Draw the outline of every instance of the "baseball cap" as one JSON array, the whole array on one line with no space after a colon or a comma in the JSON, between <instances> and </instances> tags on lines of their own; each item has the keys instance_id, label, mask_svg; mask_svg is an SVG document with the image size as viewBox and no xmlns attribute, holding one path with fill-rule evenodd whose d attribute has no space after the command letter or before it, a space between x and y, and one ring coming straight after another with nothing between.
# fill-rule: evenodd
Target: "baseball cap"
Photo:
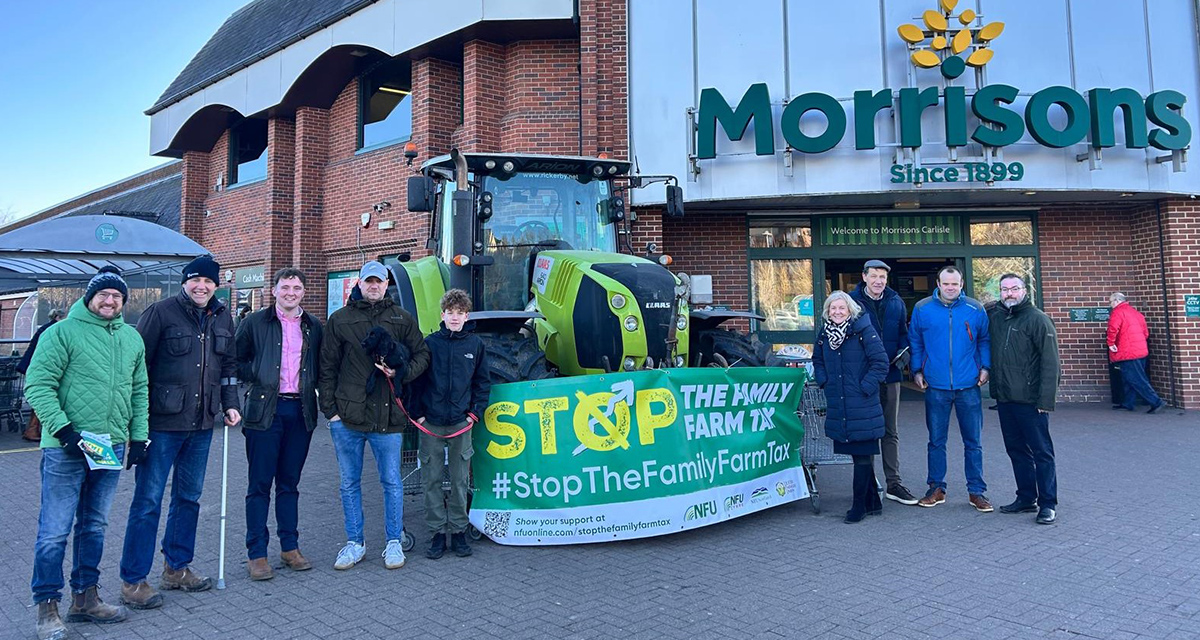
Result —
<instances>
[{"instance_id":1,"label":"baseball cap","mask_svg":"<svg viewBox=\"0 0 1200 640\"><path fill-rule=\"evenodd\" d=\"M386 267L377 261L369 261L361 267L358 280L363 281L369 277L374 277L379 279L384 282L388 282L388 276Z\"/></svg>"}]
</instances>

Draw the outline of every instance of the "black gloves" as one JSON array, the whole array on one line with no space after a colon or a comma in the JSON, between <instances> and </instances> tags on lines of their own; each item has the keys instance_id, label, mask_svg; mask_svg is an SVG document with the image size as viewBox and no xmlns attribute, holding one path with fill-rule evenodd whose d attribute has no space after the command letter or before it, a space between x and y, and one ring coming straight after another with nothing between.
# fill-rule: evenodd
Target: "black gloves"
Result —
<instances>
[{"instance_id":1,"label":"black gloves","mask_svg":"<svg viewBox=\"0 0 1200 640\"><path fill-rule=\"evenodd\" d=\"M135 440L130 442L127 450L127 454L125 468L130 469L135 465L143 463L146 459L149 443L149 441L137 441Z\"/></svg>"},{"instance_id":2,"label":"black gloves","mask_svg":"<svg viewBox=\"0 0 1200 640\"><path fill-rule=\"evenodd\" d=\"M84 455L81 445L82 440L79 434L75 431L70 423L69 423L53 435L60 441L63 448L68 454L80 457Z\"/></svg>"}]
</instances>

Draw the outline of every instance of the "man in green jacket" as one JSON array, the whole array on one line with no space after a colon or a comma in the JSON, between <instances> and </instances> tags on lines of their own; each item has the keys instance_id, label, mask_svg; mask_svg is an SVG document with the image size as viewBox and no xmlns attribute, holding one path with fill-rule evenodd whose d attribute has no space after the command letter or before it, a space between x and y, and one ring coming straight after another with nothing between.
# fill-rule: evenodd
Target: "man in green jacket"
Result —
<instances>
[{"instance_id":1,"label":"man in green jacket","mask_svg":"<svg viewBox=\"0 0 1200 640\"><path fill-rule=\"evenodd\" d=\"M128 616L124 607L105 604L98 595L99 570L108 515L117 488L121 459L129 442L126 469L142 461L148 446L148 385L142 337L120 315L129 290L117 269L105 266L89 283L84 296L72 306L66 319L55 324L43 334L27 375L25 396L42 423L41 501L31 586L38 609L37 633L41 639L66 637L66 630L57 608L64 582L62 567L69 533L75 523L73 567L70 581L73 597L66 621L119 622ZM107 467L95 468L95 441L107 439L115 455Z\"/></svg>"},{"instance_id":2,"label":"man in green jacket","mask_svg":"<svg viewBox=\"0 0 1200 640\"><path fill-rule=\"evenodd\" d=\"M386 542L383 554L385 567L396 570L406 563L401 543L403 536L403 483L400 473L402 431L409 419L394 402L402 389L425 371L430 361L429 350L415 319L387 295L388 271L380 262L369 261L361 268L358 283L349 303L330 316L325 328L320 354L319 399L322 412L329 417L329 426L339 467L341 496L348 542L338 554L333 568L347 570L363 559L365 551L361 490L364 445L370 444L383 487ZM385 351L392 357L381 358L377 355L385 339L390 345ZM369 353L368 345L377 347Z\"/></svg>"},{"instance_id":3,"label":"man in green jacket","mask_svg":"<svg viewBox=\"0 0 1200 640\"><path fill-rule=\"evenodd\" d=\"M992 358L991 393L998 403L999 418L1006 449L1013 466L1017 489L1015 502L1000 507L1001 513L1020 513L1037 512L1037 524L1053 524L1056 519L1057 495L1054 450L1048 426L1048 414L1054 409L1060 370L1056 331L1051 318L1030 303L1024 278L1014 273L1006 273L1000 277L1001 301L990 310L990 326Z\"/></svg>"}]
</instances>

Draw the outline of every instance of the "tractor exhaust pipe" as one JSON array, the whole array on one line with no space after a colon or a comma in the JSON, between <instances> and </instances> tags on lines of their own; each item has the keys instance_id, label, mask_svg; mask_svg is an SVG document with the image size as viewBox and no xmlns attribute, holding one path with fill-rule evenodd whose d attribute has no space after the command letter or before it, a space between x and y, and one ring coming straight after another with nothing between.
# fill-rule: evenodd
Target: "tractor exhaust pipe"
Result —
<instances>
[{"instance_id":1,"label":"tractor exhaust pipe","mask_svg":"<svg viewBox=\"0 0 1200 640\"><path fill-rule=\"evenodd\" d=\"M456 148L451 150L450 154L455 166L455 190L452 196L451 221L453 232L452 252L454 256L473 256L473 251L475 228L474 202L470 192L467 164L465 157ZM451 287L466 290L474 301L479 299L472 267L466 264L460 265L452 263L449 267Z\"/></svg>"}]
</instances>

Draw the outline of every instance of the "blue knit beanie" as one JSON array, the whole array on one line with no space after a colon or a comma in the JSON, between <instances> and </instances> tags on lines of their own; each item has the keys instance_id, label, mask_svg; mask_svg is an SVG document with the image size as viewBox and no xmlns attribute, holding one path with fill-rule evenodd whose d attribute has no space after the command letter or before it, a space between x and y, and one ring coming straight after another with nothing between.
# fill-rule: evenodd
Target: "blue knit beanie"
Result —
<instances>
[{"instance_id":1,"label":"blue knit beanie","mask_svg":"<svg viewBox=\"0 0 1200 640\"><path fill-rule=\"evenodd\" d=\"M85 305L88 305L96 293L105 289L115 289L121 293L123 302L128 300L128 287L122 276L120 271L117 267L110 265L106 265L100 269L97 273L89 282L85 292L84 299Z\"/></svg>"}]
</instances>

